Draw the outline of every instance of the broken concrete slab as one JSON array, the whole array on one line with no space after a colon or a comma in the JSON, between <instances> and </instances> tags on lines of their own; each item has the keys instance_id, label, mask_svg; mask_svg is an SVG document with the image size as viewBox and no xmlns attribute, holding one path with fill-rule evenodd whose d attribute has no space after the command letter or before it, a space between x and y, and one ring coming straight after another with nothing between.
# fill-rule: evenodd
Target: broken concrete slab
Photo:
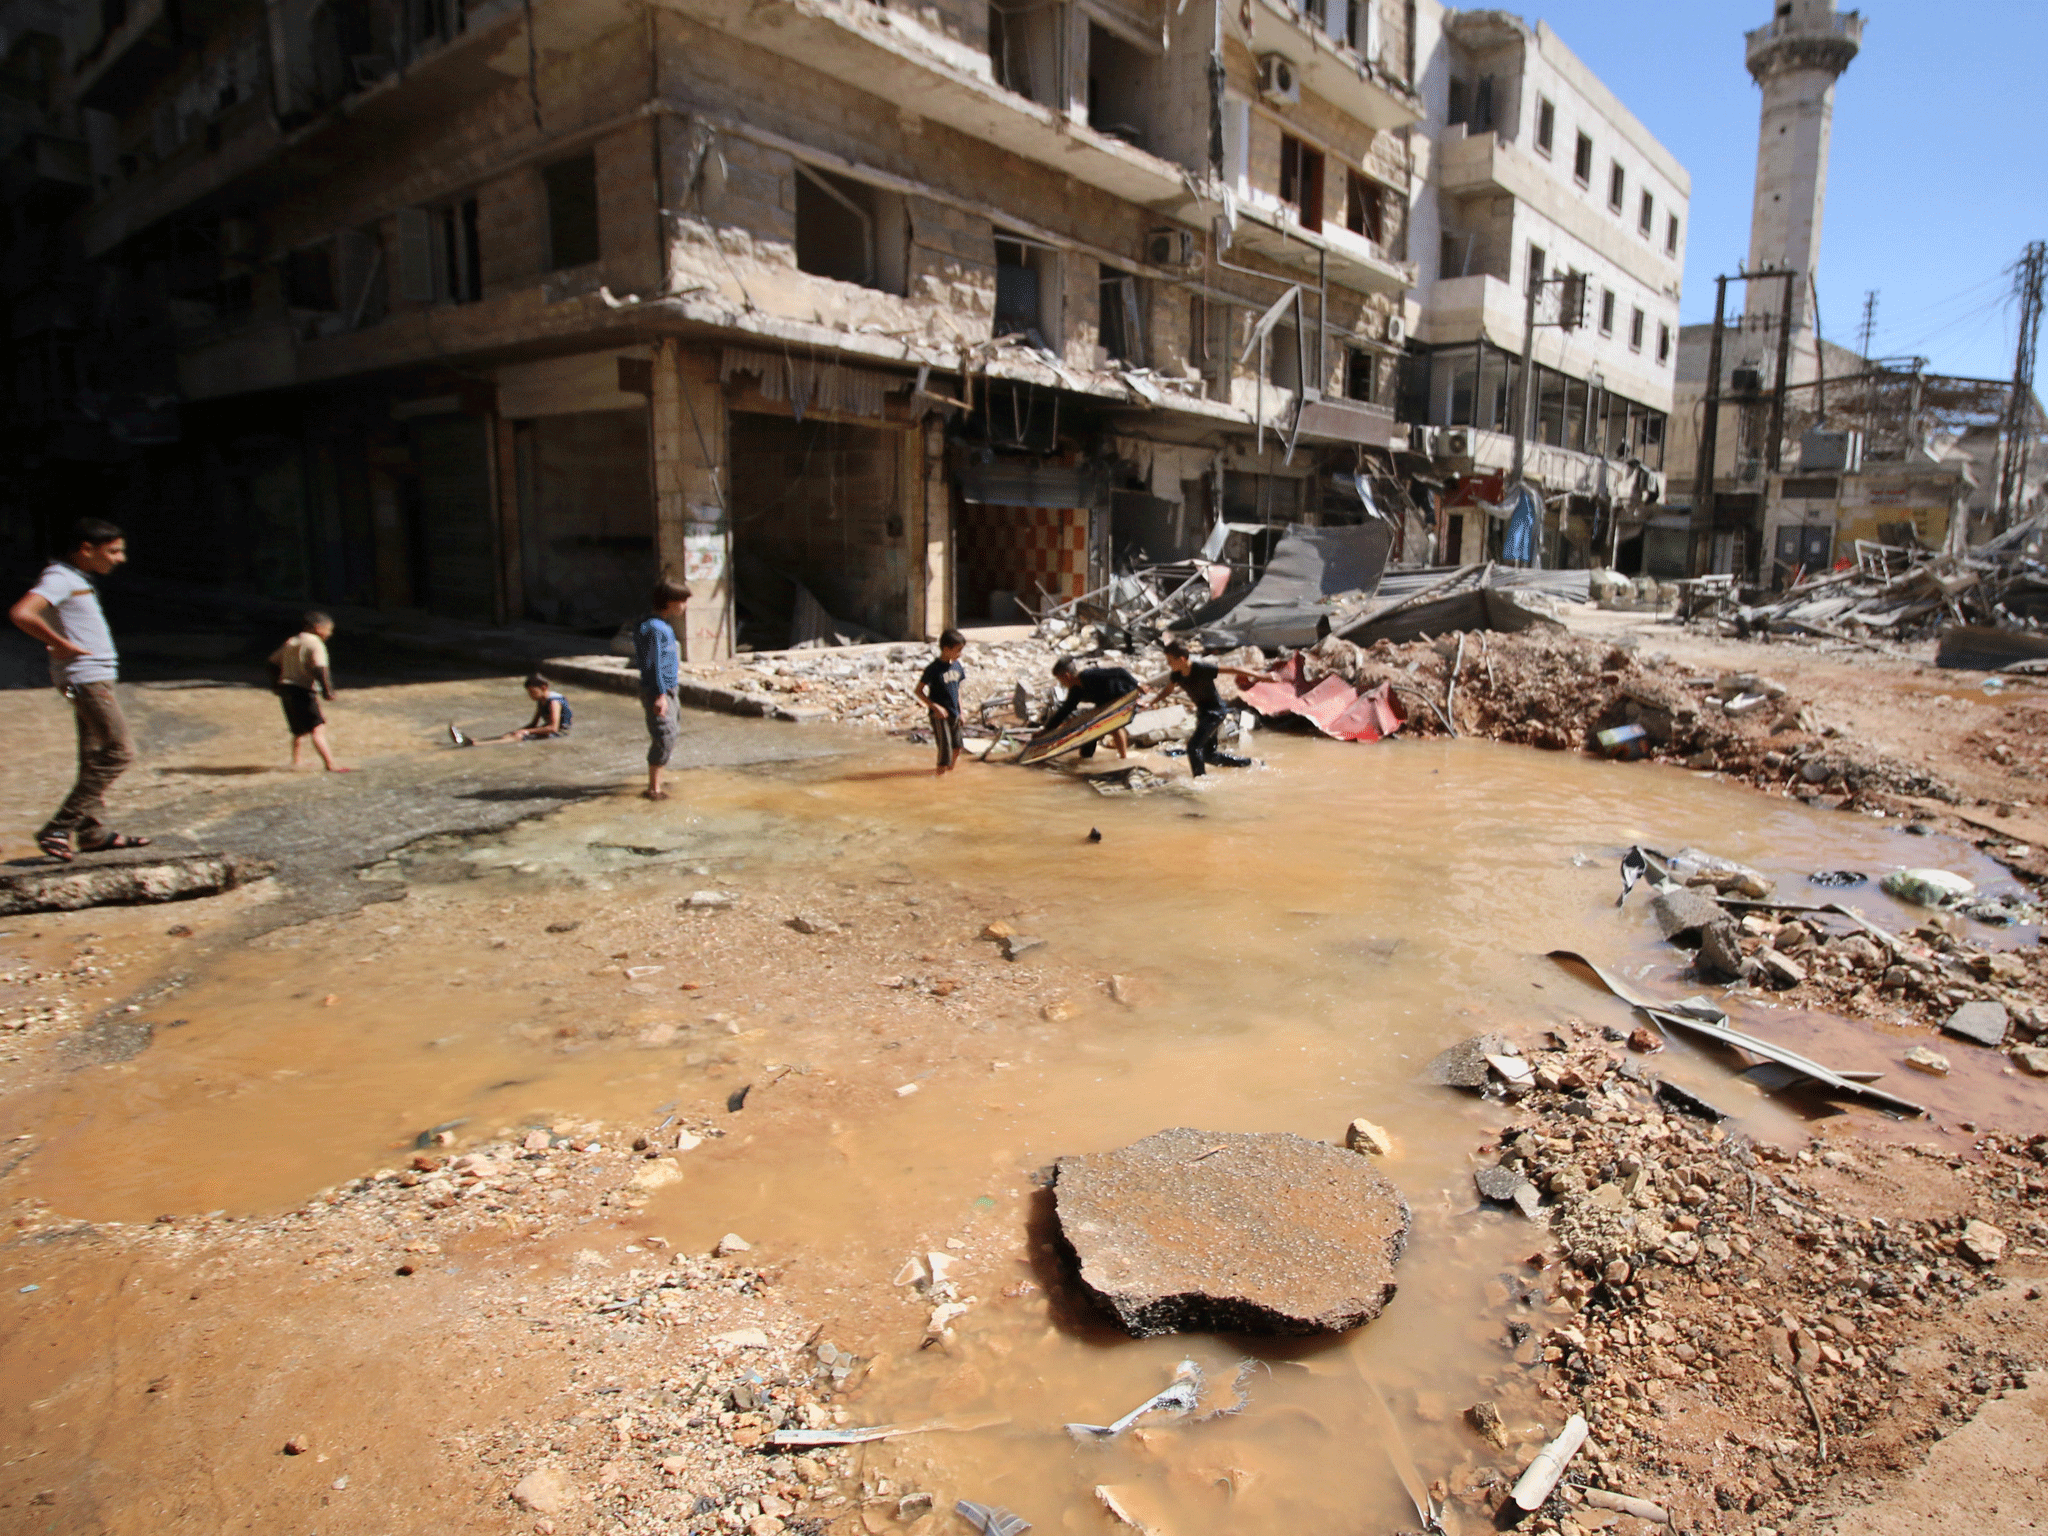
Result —
<instances>
[{"instance_id":1,"label":"broken concrete slab","mask_svg":"<svg viewBox=\"0 0 2048 1536\"><path fill-rule=\"evenodd\" d=\"M1733 920L1724 913L1719 919L1706 925L1701 931L1701 944L1695 965L1705 975L1733 980L1743 973L1744 957L1739 940L1740 930Z\"/></svg>"},{"instance_id":2,"label":"broken concrete slab","mask_svg":"<svg viewBox=\"0 0 2048 1536\"><path fill-rule=\"evenodd\" d=\"M83 910L96 907L178 901L214 895L270 877L278 867L269 861L218 854L199 854L146 860L33 869L0 876L0 917L39 912Z\"/></svg>"},{"instance_id":3,"label":"broken concrete slab","mask_svg":"<svg viewBox=\"0 0 2048 1536\"><path fill-rule=\"evenodd\" d=\"M1663 937L1670 942L1696 938L1709 926L1728 921L1728 914L1717 902L1692 890L1680 888L1661 892L1653 899L1651 909Z\"/></svg>"},{"instance_id":4,"label":"broken concrete slab","mask_svg":"<svg viewBox=\"0 0 2048 1536\"><path fill-rule=\"evenodd\" d=\"M1947 1032L1988 1047L1996 1048L2003 1043L2009 1024L2007 1011L2001 1003L1987 1001L1976 1001L1960 1005L1941 1026Z\"/></svg>"},{"instance_id":5,"label":"broken concrete slab","mask_svg":"<svg viewBox=\"0 0 2048 1536\"><path fill-rule=\"evenodd\" d=\"M1762 979L1771 987L1782 990L1797 986L1806 980L1806 970L1790 957L1775 949L1767 947L1759 950L1756 959Z\"/></svg>"},{"instance_id":6,"label":"broken concrete slab","mask_svg":"<svg viewBox=\"0 0 2048 1536\"><path fill-rule=\"evenodd\" d=\"M1085 1290L1131 1334L1142 1337L1178 1331L1231 1331L1295 1335L1352 1329L1378 1316L1395 1294L1394 1266L1405 1246L1411 1216L1405 1199L1368 1158L1289 1133L1248 1134L1174 1128L1113 1151L1061 1158L1055 1166L1053 1193L1057 1220Z\"/></svg>"},{"instance_id":7,"label":"broken concrete slab","mask_svg":"<svg viewBox=\"0 0 2048 1536\"><path fill-rule=\"evenodd\" d=\"M2004 1230L1980 1219L1972 1219L1965 1226L1958 1240L1958 1250L1972 1262L1982 1266L1994 1265L2004 1257L2007 1240Z\"/></svg>"},{"instance_id":8,"label":"broken concrete slab","mask_svg":"<svg viewBox=\"0 0 2048 1536\"><path fill-rule=\"evenodd\" d=\"M1523 1204L1525 1193L1540 1204L1540 1194L1532 1183L1516 1169L1502 1166L1478 1169L1474 1175L1476 1190L1481 1199L1494 1204L1522 1206L1526 1214L1528 1207Z\"/></svg>"},{"instance_id":9,"label":"broken concrete slab","mask_svg":"<svg viewBox=\"0 0 2048 1536\"><path fill-rule=\"evenodd\" d=\"M2027 1073L2037 1076L2048 1076L2048 1050L2040 1047L2022 1047L2012 1052L2012 1058L2015 1064Z\"/></svg>"},{"instance_id":10,"label":"broken concrete slab","mask_svg":"<svg viewBox=\"0 0 2048 1536\"><path fill-rule=\"evenodd\" d=\"M1488 1083L1491 1070L1487 1058L1491 1055L1515 1054L1517 1049L1504 1035L1490 1033L1465 1040L1440 1052L1425 1065L1421 1075L1424 1082L1436 1085L1480 1089Z\"/></svg>"}]
</instances>

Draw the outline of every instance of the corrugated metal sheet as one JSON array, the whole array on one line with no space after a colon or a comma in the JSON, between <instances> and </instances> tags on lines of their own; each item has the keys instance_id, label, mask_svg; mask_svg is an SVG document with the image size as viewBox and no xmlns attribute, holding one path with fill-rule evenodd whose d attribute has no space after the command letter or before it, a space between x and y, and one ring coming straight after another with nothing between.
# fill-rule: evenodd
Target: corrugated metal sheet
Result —
<instances>
[{"instance_id":1,"label":"corrugated metal sheet","mask_svg":"<svg viewBox=\"0 0 2048 1536\"><path fill-rule=\"evenodd\" d=\"M1107 502L1109 486L1106 468L1098 465L1062 466L1023 461L1001 461L970 464L963 468L960 475L962 498L971 503L1047 508L1090 508Z\"/></svg>"},{"instance_id":2,"label":"corrugated metal sheet","mask_svg":"<svg viewBox=\"0 0 2048 1536\"><path fill-rule=\"evenodd\" d=\"M814 408L840 414L882 419L886 393L909 387L909 381L898 376L759 349L725 348L722 358L720 377L723 383L742 373L757 376L761 392L767 399L790 402L799 421L807 410Z\"/></svg>"}]
</instances>

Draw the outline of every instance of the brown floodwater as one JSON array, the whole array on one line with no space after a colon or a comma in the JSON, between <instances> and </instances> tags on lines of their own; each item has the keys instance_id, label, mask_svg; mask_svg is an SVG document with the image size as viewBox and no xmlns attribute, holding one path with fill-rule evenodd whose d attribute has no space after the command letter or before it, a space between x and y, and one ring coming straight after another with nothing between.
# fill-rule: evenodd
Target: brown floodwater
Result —
<instances>
[{"instance_id":1,"label":"brown floodwater","mask_svg":"<svg viewBox=\"0 0 2048 1536\"><path fill-rule=\"evenodd\" d=\"M1872 883L1839 896L1895 928L1916 919L1876 890L1876 877L1901 865L1937 864L2003 890L2004 873L1969 847L1861 816L1820 812L1697 774L1461 741L1351 746L1263 734L1264 771L1215 774L1200 792L1103 799L1062 776L971 766L935 785L907 749L850 738L847 757L762 770L687 773L670 805L590 801L484 839L441 841L362 874L409 895L218 956L150 1016L157 1043L140 1057L7 1102L0 1133L36 1136L17 1189L86 1220L147 1220L163 1211L267 1212L393 1160L420 1129L456 1121L461 1139L577 1119L642 1125L790 1063L824 1079L886 1069L888 1041L865 1022L894 1005L865 963L823 997L775 974L682 995L715 914L676 912L676 895L701 888L828 914L836 895L1008 918L1048 943L1023 963L1071 982L1072 1018L922 1009L915 1093L830 1101L814 1115L744 1120L676 1163L682 1178L652 1195L642 1226L688 1249L743 1232L862 1369L848 1408L862 1421L980 1425L866 1448L870 1477L1016 1509L1041 1530L1107 1530L1094 1490L1107 1484L1150 1528L1175 1534L1412 1526L1387 1450L1395 1432L1433 1476L1475 1459L1456 1414L1512 1377L1504 1331L1541 1305L1518 1300L1541 1236L1520 1219L1474 1209L1471 1153L1506 1118L1502 1106L1416 1082L1432 1053L1480 1029L1538 1033L1566 1016L1627 1027L1628 1010L1543 957L1575 948L1656 996L1688 995L1680 954L1656 942L1642 891L1617 911L1621 848L1697 846L1759 867L1797 895L1811 869L1861 868ZM1360 1114L1391 1130L1398 1152L1384 1165L1415 1211L1399 1294L1383 1319L1342 1339L1279 1344L1207 1336L1132 1342L1073 1316L1047 1248L1040 1174L1060 1155L1114 1147L1168 1125L1337 1137ZM1861 1069L1950 1116L1999 1121L2014 1088L1966 1047L1945 1083L1906 1071L1907 1033L1733 1001L1733 1023ZM1675 1039L1656 1065L1765 1136L1801 1135L1822 1115L1895 1134L1880 1116L1763 1094L1714 1054ZM1183 1358L1208 1373L1207 1406L1227 1405L1242 1367L1243 1411L1076 1445L1061 1425L1108 1422L1166 1386ZM967 1309L942 1347L921 1348L932 1302L894 1279L909 1258L944 1253ZM1556 1430L1520 1402L1509 1428L1525 1440ZM534 938L549 921L577 923L575 950ZM1134 1008L1102 995L1111 973L1130 978ZM674 1049L648 1049L644 1030L683 1026ZM618 964L663 966L631 981Z\"/></svg>"}]
</instances>

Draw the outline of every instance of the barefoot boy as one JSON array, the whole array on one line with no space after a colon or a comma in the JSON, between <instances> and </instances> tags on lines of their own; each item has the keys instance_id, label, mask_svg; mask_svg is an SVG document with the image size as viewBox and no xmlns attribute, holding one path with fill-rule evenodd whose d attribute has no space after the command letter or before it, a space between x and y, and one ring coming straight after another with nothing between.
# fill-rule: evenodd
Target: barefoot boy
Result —
<instances>
[{"instance_id":1,"label":"barefoot boy","mask_svg":"<svg viewBox=\"0 0 2048 1536\"><path fill-rule=\"evenodd\" d=\"M681 623L689 597L687 586L665 578L655 584L649 601L653 611L635 631L634 652L640 679L640 690L650 741L648 753L648 785L642 796L655 802L669 797L663 786L663 772L671 759L679 731L680 644L675 627Z\"/></svg>"},{"instance_id":2,"label":"barefoot boy","mask_svg":"<svg viewBox=\"0 0 2048 1536\"><path fill-rule=\"evenodd\" d=\"M352 771L337 764L329 745L320 698L334 699L326 642L336 629L332 618L321 611L309 611L303 616L302 629L268 658L292 740L291 767L296 770L301 766L303 745L309 738L327 771Z\"/></svg>"},{"instance_id":3,"label":"barefoot boy","mask_svg":"<svg viewBox=\"0 0 2048 1536\"><path fill-rule=\"evenodd\" d=\"M955 767L962 745L960 689L965 673L960 660L965 648L965 637L956 629L948 628L940 636L938 656L924 670L914 691L916 698L928 707L937 746L936 776L942 776Z\"/></svg>"}]
</instances>

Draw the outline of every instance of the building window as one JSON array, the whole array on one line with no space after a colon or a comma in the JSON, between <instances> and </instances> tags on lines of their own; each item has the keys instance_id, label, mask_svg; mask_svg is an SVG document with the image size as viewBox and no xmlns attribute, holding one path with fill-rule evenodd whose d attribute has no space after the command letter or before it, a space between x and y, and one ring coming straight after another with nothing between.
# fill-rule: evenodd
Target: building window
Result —
<instances>
[{"instance_id":1,"label":"building window","mask_svg":"<svg viewBox=\"0 0 2048 1536\"><path fill-rule=\"evenodd\" d=\"M1671 332L1668 324L1660 322L1658 326L1657 360L1660 365L1668 364L1671 356Z\"/></svg>"},{"instance_id":2,"label":"building window","mask_svg":"<svg viewBox=\"0 0 2048 1536\"><path fill-rule=\"evenodd\" d=\"M1103 264L1099 269L1099 343L1112 361L1136 367L1144 366L1143 328L1138 278Z\"/></svg>"},{"instance_id":3,"label":"building window","mask_svg":"<svg viewBox=\"0 0 2048 1536\"><path fill-rule=\"evenodd\" d=\"M1547 257L1545 250L1532 244L1529 248L1529 257L1527 283L1530 290L1538 289L1544 280Z\"/></svg>"},{"instance_id":4,"label":"building window","mask_svg":"<svg viewBox=\"0 0 2048 1536\"><path fill-rule=\"evenodd\" d=\"M1472 113L1468 131L1480 133L1490 132L1495 128L1494 107L1494 80L1490 75L1479 78L1474 92Z\"/></svg>"},{"instance_id":5,"label":"building window","mask_svg":"<svg viewBox=\"0 0 2048 1536\"><path fill-rule=\"evenodd\" d=\"M1537 113L1535 141L1538 151L1547 157L1553 152L1556 111L1554 103L1546 98L1539 98Z\"/></svg>"},{"instance_id":6,"label":"building window","mask_svg":"<svg viewBox=\"0 0 2048 1536\"><path fill-rule=\"evenodd\" d=\"M1470 115L1468 83L1455 77L1449 80L1446 121L1451 125L1466 124Z\"/></svg>"},{"instance_id":7,"label":"building window","mask_svg":"<svg viewBox=\"0 0 2048 1536\"><path fill-rule=\"evenodd\" d=\"M1051 7L1016 4L1016 0L1003 0L988 6L988 46L992 72L997 84L1043 105L1055 105L1058 71L1058 53L1064 34Z\"/></svg>"},{"instance_id":8,"label":"building window","mask_svg":"<svg viewBox=\"0 0 2048 1536\"><path fill-rule=\"evenodd\" d=\"M994 335L1021 335L1036 348L1054 350L1049 340L1059 329L1053 318L1057 286L1057 254L1040 244L999 231L995 231L996 281Z\"/></svg>"},{"instance_id":9,"label":"building window","mask_svg":"<svg viewBox=\"0 0 2048 1536\"><path fill-rule=\"evenodd\" d=\"M560 271L597 262L600 250L594 152L588 152L544 167L541 173L546 192L549 239L548 271Z\"/></svg>"},{"instance_id":10,"label":"building window","mask_svg":"<svg viewBox=\"0 0 2048 1536\"><path fill-rule=\"evenodd\" d=\"M1319 28L1327 30L1328 0L1301 0L1301 9L1304 16Z\"/></svg>"},{"instance_id":11,"label":"building window","mask_svg":"<svg viewBox=\"0 0 2048 1536\"><path fill-rule=\"evenodd\" d=\"M482 298L478 201L472 196L442 209L439 214L439 259L442 294L457 304L475 302ZM587 261L597 258L594 238Z\"/></svg>"},{"instance_id":12,"label":"building window","mask_svg":"<svg viewBox=\"0 0 2048 1536\"><path fill-rule=\"evenodd\" d=\"M907 252L907 215L901 196L798 162L795 166L797 267L807 273L894 293L902 293Z\"/></svg>"},{"instance_id":13,"label":"building window","mask_svg":"<svg viewBox=\"0 0 2048 1536\"><path fill-rule=\"evenodd\" d=\"M1590 136L1582 132L1577 135L1574 164L1574 177L1581 186L1589 185L1593 166L1594 145Z\"/></svg>"},{"instance_id":14,"label":"building window","mask_svg":"<svg viewBox=\"0 0 2048 1536\"><path fill-rule=\"evenodd\" d=\"M1377 183L1353 170L1347 172L1347 202L1346 227L1352 232L1380 245L1384 245L1384 189Z\"/></svg>"},{"instance_id":15,"label":"building window","mask_svg":"<svg viewBox=\"0 0 2048 1536\"><path fill-rule=\"evenodd\" d=\"M1650 236L1653 226L1654 204L1652 194L1646 190L1641 193L1639 215L1639 233L1646 238Z\"/></svg>"},{"instance_id":16,"label":"building window","mask_svg":"<svg viewBox=\"0 0 2048 1536\"><path fill-rule=\"evenodd\" d=\"M1292 136L1283 134L1281 144L1280 201L1295 208L1302 228L1311 232L1321 231L1324 194L1324 156Z\"/></svg>"},{"instance_id":17,"label":"building window","mask_svg":"<svg viewBox=\"0 0 2048 1536\"><path fill-rule=\"evenodd\" d=\"M1643 309L1637 308L1633 310L1629 336L1629 345L1632 351L1642 351L1646 318Z\"/></svg>"},{"instance_id":18,"label":"building window","mask_svg":"<svg viewBox=\"0 0 2048 1536\"><path fill-rule=\"evenodd\" d=\"M1613 290L1605 288L1602 292L1599 314L1598 328L1602 335L1611 336L1613 332L1616 306L1616 296Z\"/></svg>"},{"instance_id":19,"label":"building window","mask_svg":"<svg viewBox=\"0 0 2048 1536\"><path fill-rule=\"evenodd\" d=\"M1679 242L1680 227L1678 217L1674 214L1668 216L1665 244L1667 255L1676 256Z\"/></svg>"},{"instance_id":20,"label":"building window","mask_svg":"<svg viewBox=\"0 0 2048 1536\"><path fill-rule=\"evenodd\" d=\"M1344 385L1346 398L1370 404L1374 399L1375 360L1372 354L1362 349L1352 348L1346 351Z\"/></svg>"},{"instance_id":21,"label":"building window","mask_svg":"<svg viewBox=\"0 0 2048 1536\"><path fill-rule=\"evenodd\" d=\"M1611 211L1619 213L1624 205L1625 197L1625 173L1623 167L1617 162L1611 163L1608 196L1608 204Z\"/></svg>"}]
</instances>

